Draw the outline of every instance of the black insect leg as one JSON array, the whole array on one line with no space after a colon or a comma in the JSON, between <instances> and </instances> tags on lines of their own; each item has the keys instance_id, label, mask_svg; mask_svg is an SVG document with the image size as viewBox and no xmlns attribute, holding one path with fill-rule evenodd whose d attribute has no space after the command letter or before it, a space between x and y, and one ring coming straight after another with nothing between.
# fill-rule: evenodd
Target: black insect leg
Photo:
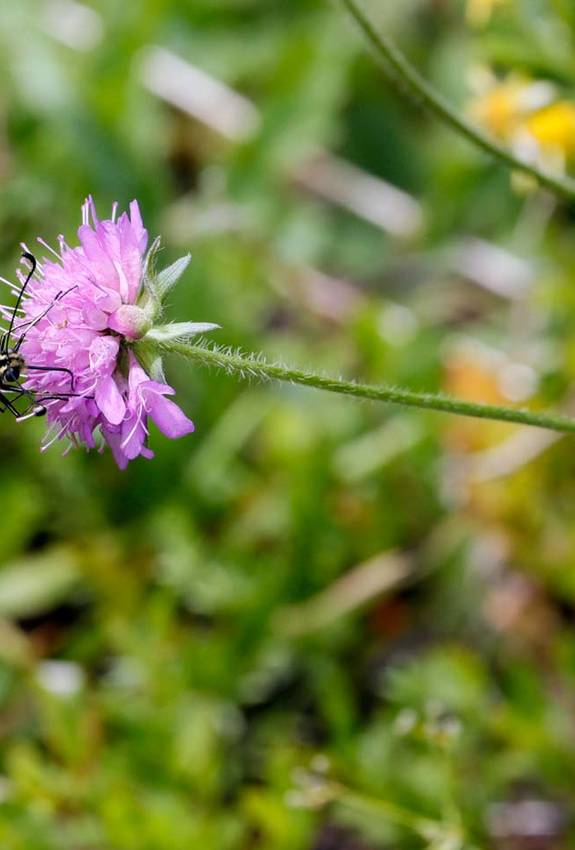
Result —
<instances>
[{"instance_id":1,"label":"black insect leg","mask_svg":"<svg viewBox=\"0 0 575 850\"><path fill-rule=\"evenodd\" d=\"M75 389L75 379L73 374L70 370L63 367L46 367L34 366L26 364L25 369L28 371L32 370L40 372L59 372L66 373L70 378L70 383L73 393Z\"/></svg>"}]
</instances>

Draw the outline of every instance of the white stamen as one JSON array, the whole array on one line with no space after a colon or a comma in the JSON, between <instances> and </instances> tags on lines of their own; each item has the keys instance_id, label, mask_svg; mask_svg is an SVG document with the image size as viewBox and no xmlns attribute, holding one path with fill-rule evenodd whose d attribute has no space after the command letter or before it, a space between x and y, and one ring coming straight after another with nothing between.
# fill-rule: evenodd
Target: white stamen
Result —
<instances>
[{"instance_id":1,"label":"white stamen","mask_svg":"<svg viewBox=\"0 0 575 850\"><path fill-rule=\"evenodd\" d=\"M41 245L50 252L59 260L61 259L60 255L56 252L54 248L47 243L43 238L39 237L38 236L37 240L40 245Z\"/></svg>"},{"instance_id":2,"label":"white stamen","mask_svg":"<svg viewBox=\"0 0 575 850\"><path fill-rule=\"evenodd\" d=\"M20 290L14 283L0 276L0 281L10 288L15 294L19 294Z\"/></svg>"},{"instance_id":3,"label":"white stamen","mask_svg":"<svg viewBox=\"0 0 575 850\"><path fill-rule=\"evenodd\" d=\"M91 214L92 218L93 226L95 228L99 225L99 220L97 216L96 208L92 195L87 200Z\"/></svg>"},{"instance_id":4,"label":"white stamen","mask_svg":"<svg viewBox=\"0 0 575 850\"><path fill-rule=\"evenodd\" d=\"M49 441L48 443L44 443L41 447L40 451L43 453L49 449L53 444L63 436L67 429L67 422Z\"/></svg>"},{"instance_id":5,"label":"white stamen","mask_svg":"<svg viewBox=\"0 0 575 850\"><path fill-rule=\"evenodd\" d=\"M140 417L136 417L136 422L129 434L121 444L122 450L128 444L133 436L140 425Z\"/></svg>"},{"instance_id":6,"label":"white stamen","mask_svg":"<svg viewBox=\"0 0 575 850\"><path fill-rule=\"evenodd\" d=\"M8 307L0 306L0 313L4 316L9 320L16 312L21 313L25 312L23 310L19 309L16 311L9 308Z\"/></svg>"}]
</instances>

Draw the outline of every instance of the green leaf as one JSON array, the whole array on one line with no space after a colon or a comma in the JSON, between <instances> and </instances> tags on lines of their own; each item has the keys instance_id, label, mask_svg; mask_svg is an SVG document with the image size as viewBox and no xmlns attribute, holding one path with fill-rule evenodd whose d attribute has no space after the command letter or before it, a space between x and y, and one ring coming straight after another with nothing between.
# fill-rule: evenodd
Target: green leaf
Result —
<instances>
[{"instance_id":1,"label":"green leaf","mask_svg":"<svg viewBox=\"0 0 575 850\"><path fill-rule=\"evenodd\" d=\"M159 342L165 342L171 340L185 340L222 327L216 323L198 322L175 322L169 324L157 326L150 329L146 335L146 339L150 339Z\"/></svg>"},{"instance_id":2,"label":"green leaf","mask_svg":"<svg viewBox=\"0 0 575 850\"><path fill-rule=\"evenodd\" d=\"M177 282L187 268L191 261L191 254L187 254L174 262L174 263L163 270L156 276L150 279L150 283L155 294L162 301L167 294Z\"/></svg>"}]
</instances>

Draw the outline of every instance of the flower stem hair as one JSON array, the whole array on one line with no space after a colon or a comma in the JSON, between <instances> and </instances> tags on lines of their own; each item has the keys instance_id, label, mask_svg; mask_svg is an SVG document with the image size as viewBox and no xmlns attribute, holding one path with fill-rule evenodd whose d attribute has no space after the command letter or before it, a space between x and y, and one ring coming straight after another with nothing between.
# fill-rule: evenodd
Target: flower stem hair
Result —
<instances>
[{"instance_id":1,"label":"flower stem hair","mask_svg":"<svg viewBox=\"0 0 575 850\"><path fill-rule=\"evenodd\" d=\"M412 390L383 385L376 386L319 374L278 363L270 363L259 355L248 354L201 344L191 344L187 342L171 340L156 343L161 353L182 356L203 366L217 368L237 376L262 380L270 379L310 387L357 398L481 419L501 421L543 428L563 433L575 433L575 419L559 414L533 411L496 405L484 404L452 398L441 394L417 392Z\"/></svg>"}]
</instances>

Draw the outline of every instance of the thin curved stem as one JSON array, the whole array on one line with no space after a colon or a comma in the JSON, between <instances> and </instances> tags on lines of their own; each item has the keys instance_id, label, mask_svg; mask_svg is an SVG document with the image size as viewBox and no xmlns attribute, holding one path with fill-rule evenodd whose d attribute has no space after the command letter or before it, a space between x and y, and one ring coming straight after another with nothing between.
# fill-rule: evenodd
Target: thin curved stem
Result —
<instances>
[{"instance_id":1,"label":"thin curved stem","mask_svg":"<svg viewBox=\"0 0 575 850\"><path fill-rule=\"evenodd\" d=\"M442 394L424 393L387 386L374 386L322 375L266 361L259 356L250 355L179 341L153 342L156 351L180 355L208 367L215 367L244 378L271 379L316 388L330 392L403 406L447 413L468 417L507 422L543 428L563 433L575 433L575 420L562 415L472 402L451 398ZM146 347L152 343L143 343Z\"/></svg>"},{"instance_id":2,"label":"thin curved stem","mask_svg":"<svg viewBox=\"0 0 575 850\"><path fill-rule=\"evenodd\" d=\"M342 4L352 16L371 46L384 69L389 74L390 68L405 86L412 96L429 108L437 117L473 144L511 169L526 174L533 178L541 185L570 201L575 200L575 180L554 175L516 157L510 150L476 127L455 111L445 98L428 83L411 64L389 36L377 29L367 16L358 0L341 0Z\"/></svg>"}]
</instances>

